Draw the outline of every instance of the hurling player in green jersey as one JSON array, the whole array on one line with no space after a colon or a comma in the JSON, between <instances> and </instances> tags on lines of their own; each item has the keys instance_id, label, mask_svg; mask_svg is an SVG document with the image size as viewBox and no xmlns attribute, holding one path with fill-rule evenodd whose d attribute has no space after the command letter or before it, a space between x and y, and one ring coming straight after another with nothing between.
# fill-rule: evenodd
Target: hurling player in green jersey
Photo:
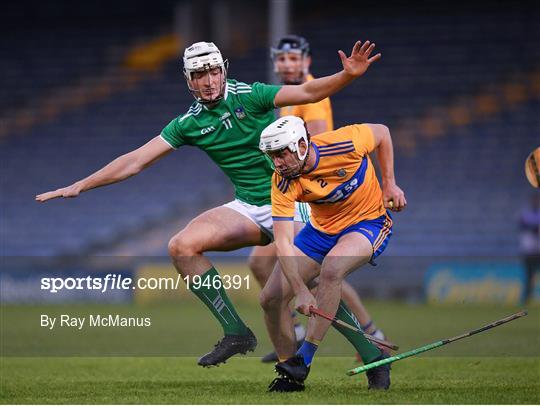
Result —
<instances>
[{"instance_id":1,"label":"hurling player in green jersey","mask_svg":"<svg viewBox=\"0 0 540 406\"><path fill-rule=\"evenodd\" d=\"M185 144L196 146L205 151L230 179L235 188L235 200L222 206L206 211L193 220L170 240L168 247L174 265L183 278L198 276L209 283L196 289L193 283L189 288L209 309L223 328L224 336L212 351L200 358L198 363L202 366L218 365L236 354L254 350L258 341L235 310L220 282L218 273L204 253L210 251L229 251L248 246L265 245L271 241L272 226L270 200L270 181L273 170L269 160L259 149L259 137L262 130L274 120L273 108L317 102L335 93L366 72L370 65L381 57L380 53L370 57L375 46L368 41L363 43L359 41L354 44L350 57L338 50L343 68L340 72L298 85L273 86L260 83L248 84L227 79L227 62L213 43L199 42L186 48L183 59L185 78L195 101L186 113L172 120L161 133L139 148L117 158L93 174L66 187L37 195L36 200L42 202L58 197L71 198L91 189L121 181L135 175L175 149ZM302 214L299 208L298 221Z\"/></svg>"}]
</instances>

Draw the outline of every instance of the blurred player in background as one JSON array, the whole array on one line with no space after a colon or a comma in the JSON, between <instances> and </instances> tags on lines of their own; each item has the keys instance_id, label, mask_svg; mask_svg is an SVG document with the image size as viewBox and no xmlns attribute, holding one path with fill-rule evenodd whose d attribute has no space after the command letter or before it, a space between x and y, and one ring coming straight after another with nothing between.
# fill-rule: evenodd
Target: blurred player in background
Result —
<instances>
[{"instance_id":1,"label":"blurred player in background","mask_svg":"<svg viewBox=\"0 0 540 406\"><path fill-rule=\"evenodd\" d=\"M261 294L261 304L264 309L267 328L280 360L275 369L280 376L270 384L270 391L302 391L315 353L332 322L320 317L310 317L305 341L295 355L295 344L284 320L290 319L289 302L295 297L295 308L309 317L311 306L348 323L354 323L340 298L343 279L351 272L373 260L384 251L392 233L392 221L387 208L398 211L406 206L405 194L395 183L392 142L388 128L379 124L351 125L310 138L302 119L294 116L286 116L277 120L262 132L260 148L272 158L276 169L272 179L272 212L279 265L273 272ZM372 362L389 356L359 334L337 325L338 330L350 341L361 356L364 363ZM292 224L295 202L308 202L312 209L310 221L295 238ZM370 389L388 389L390 385L390 366L384 365L367 371ZM372 151L376 151L381 170L382 190L369 156ZM315 300L307 285L320 275L320 279Z\"/></svg>"},{"instance_id":2,"label":"blurred player in background","mask_svg":"<svg viewBox=\"0 0 540 406\"><path fill-rule=\"evenodd\" d=\"M526 273L526 299L532 298L537 275L540 274L540 190L536 190L530 197L529 204L521 211L519 220L520 238L520 249L525 267Z\"/></svg>"},{"instance_id":3,"label":"blurred player in background","mask_svg":"<svg viewBox=\"0 0 540 406\"><path fill-rule=\"evenodd\" d=\"M315 79L310 72L312 57L310 45L304 37L293 35L289 35L280 39L276 47L271 49L271 58L273 62L275 71L284 85L299 85ZM333 130L333 114L330 99L326 98L316 103L282 107L279 111L280 116L293 115L303 119L310 135L314 136L320 133ZM358 320L361 328L367 333L381 339L385 339L384 333L375 325L356 292L345 280L342 286L343 299ZM277 261L275 244L270 244L266 246L259 246L254 248L249 260L249 267L263 288ZM305 336L305 329L302 324L295 322L295 333L298 347L302 342ZM263 357L262 362L274 362L278 360L276 353L272 352Z\"/></svg>"},{"instance_id":4,"label":"blurred player in background","mask_svg":"<svg viewBox=\"0 0 540 406\"><path fill-rule=\"evenodd\" d=\"M380 54L370 56L375 46L368 41L362 44L358 40L348 58L343 51L338 51L344 69L333 75L292 86L278 86L255 83L251 85L227 78L227 63L214 43L197 42L184 51L183 68L188 87L195 100L187 112L171 121L160 134L139 148L119 157L95 173L69 186L37 195L36 200L41 202L60 197L69 198L94 188L122 181L138 173L182 145L193 145L203 150L224 172L235 186L235 200L202 213L171 239L168 247L174 266L184 278L199 275L204 283L197 287L193 284L189 285L190 290L205 304L223 328L224 338L217 343L213 350L199 359L199 366L212 366L224 362L233 355L255 350L257 339L239 316L223 288L219 274L204 253L210 251L232 251L243 247L268 244L272 238L271 200L270 196L273 168L267 156L258 149L260 132L274 120L274 107L317 102L335 93L366 72L370 65L380 58ZM174 182L174 174L164 174L170 178Z\"/></svg>"},{"instance_id":5,"label":"blurred player in background","mask_svg":"<svg viewBox=\"0 0 540 406\"><path fill-rule=\"evenodd\" d=\"M525 172L527 179L532 186L537 189L531 195L529 205L522 210L519 221L520 235L520 250L523 257L526 273L526 299L533 298L537 275L540 274L540 188L540 150L539 146L530 153L525 162Z\"/></svg>"}]
</instances>

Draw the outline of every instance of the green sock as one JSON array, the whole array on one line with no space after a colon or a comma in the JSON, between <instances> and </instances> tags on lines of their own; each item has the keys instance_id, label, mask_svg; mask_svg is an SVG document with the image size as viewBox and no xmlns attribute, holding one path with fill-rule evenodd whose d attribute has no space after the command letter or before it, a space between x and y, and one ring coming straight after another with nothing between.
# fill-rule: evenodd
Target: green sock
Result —
<instances>
[{"instance_id":1,"label":"green sock","mask_svg":"<svg viewBox=\"0 0 540 406\"><path fill-rule=\"evenodd\" d=\"M222 286L221 278L216 269L212 268L201 276L202 285L196 289L192 282L189 287L192 292L208 307L214 316L219 322L223 328L224 334L233 335L240 335L245 334L249 331L246 326L240 318ZM214 288L214 286L219 286L219 289Z\"/></svg>"},{"instance_id":2,"label":"green sock","mask_svg":"<svg viewBox=\"0 0 540 406\"><path fill-rule=\"evenodd\" d=\"M344 327L337 325L333 325L355 348L365 364L370 362L381 355L381 351L374 345L366 339L363 335ZM352 312L343 301L340 301L337 313L335 317L340 320L361 329L360 324Z\"/></svg>"}]
</instances>

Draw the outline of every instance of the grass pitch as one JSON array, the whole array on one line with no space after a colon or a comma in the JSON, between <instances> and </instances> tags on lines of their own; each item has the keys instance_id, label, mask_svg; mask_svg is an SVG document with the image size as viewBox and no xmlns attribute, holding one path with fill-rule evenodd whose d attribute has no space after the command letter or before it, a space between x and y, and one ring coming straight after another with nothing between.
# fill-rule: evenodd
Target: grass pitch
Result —
<instances>
[{"instance_id":1,"label":"grass pitch","mask_svg":"<svg viewBox=\"0 0 540 406\"><path fill-rule=\"evenodd\" d=\"M288 394L267 393L266 388L273 376L271 365L262 365L257 358L233 359L224 366L206 370L196 366L196 359L187 357L169 358L25 358L4 359L2 367L8 371L2 380L2 403L101 404L162 403L221 404L241 403L258 404L305 404L412 403L431 404L435 403L536 404L540 402L539 366L538 359L447 357L410 359L407 363L396 363L393 368L391 390L384 392L367 391L366 376L345 377L344 371L352 365L351 358L324 357L315 360L305 392Z\"/></svg>"},{"instance_id":2,"label":"grass pitch","mask_svg":"<svg viewBox=\"0 0 540 406\"><path fill-rule=\"evenodd\" d=\"M540 326L537 308L532 308L528 317L470 338L394 364L392 371L392 388L386 392L368 392L365 374L349 377L344 372L357 365L347 342L332 331L315 358L305 392L289 394L267 393L267 386L274 377L273 366L260 363L259 357L270 348L262 323L262 314L255 305L240 305L239 310L259 337L260 344L255 356L234 358L218 368L204 369L196 365L196 356L208 351L219 336L219 330L210 320L203 307L194 302L147 307L91 305L79 306L3 306L1 324L0 403L89 404L140 404L144 403L165 404L229 404L233 403L272 404L342 404L381 403L540 404ZM368 302L367 306L391 339L401 345L402 352L477 327L518 310L506 307L434 307L396 303ZM78 332L67 329L48 332L28 324L33 319L37 325L42 312L97 313L114 312L152 316L153 328L140 330L113 329L89 330Z\"/></svg>"}]
</instances>

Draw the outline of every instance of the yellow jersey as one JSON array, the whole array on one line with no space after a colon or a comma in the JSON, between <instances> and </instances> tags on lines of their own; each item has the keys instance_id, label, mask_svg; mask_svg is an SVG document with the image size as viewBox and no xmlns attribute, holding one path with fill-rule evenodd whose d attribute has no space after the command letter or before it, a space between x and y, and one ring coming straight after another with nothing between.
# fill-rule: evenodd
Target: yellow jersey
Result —
<instances>
[{"instance_id":1,"label":"yellow jersey","mask_svg":"<svg viewBox=\"0 0 540 406\"><path fill-rule=\"evenodd\" d=\"M295 179L285 179L275 172L272 179L272 216L277 220L293 220L295 211L295 201L308 202L311 208L310 223L318 230L328 234L337 234L349 226L364 220L376 219L386 213L383 202L382 191L377 178L375 170L368 154L375 148L374 136L369 126L362 124L343 127L337 130L319 134L311 138L311 144L316 155L316 165L308 172Z\"/></svg>"},{"instance_id":2,"label":"yellow jersey","mask_svg":"<svg viewBox=\"0 0 540 406\"><path fill-rule=\"evenodd\" d=\"M326 131L333 131L333 117L331 103L329 98L326 98L316 103L301 105L284 107L280 108L279 113L280 117L288 115L293 115L302 118L306 123L312 121L321 120L325 120L327 124ZM307 81L313 80L313 77L310 73L307 77Z\"/></svg>"}]
</instances>

